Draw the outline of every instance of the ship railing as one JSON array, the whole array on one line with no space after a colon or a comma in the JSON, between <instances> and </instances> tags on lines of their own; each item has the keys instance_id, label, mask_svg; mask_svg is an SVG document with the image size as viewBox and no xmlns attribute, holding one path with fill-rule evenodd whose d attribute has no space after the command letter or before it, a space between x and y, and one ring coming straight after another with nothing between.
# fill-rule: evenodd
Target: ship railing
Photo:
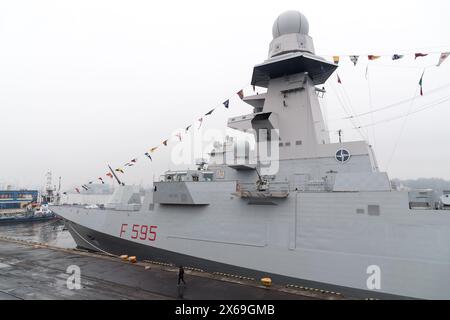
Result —
<instances>
[{"instance_id":1,"label":"ship railing","mask_svg":"<svg viewBox=\"0 0 450 320\"><path fill-rule=\"evenodd\" d=\"M270 182L269 185L269 189L266 191L271 192L289 192L289 183L285 182ZM239 183L238 181L238 188L242 191L256 192L260 190L257 189L256 183Z\"/></svg>"},{"instance_id":2,"label":"ship railing","mask_svg":"<svg viewBox=\"0 0 450 320\"><path fill-rule=\"evenodd\" d=\"M270 182L268 188L261 189L257 187L256 183L240 183L238 182L236 186L236 191L234 194L242 198L287 198L289 195L289 187L288 183L282 182Z\"/></svg>"}]
</instances>

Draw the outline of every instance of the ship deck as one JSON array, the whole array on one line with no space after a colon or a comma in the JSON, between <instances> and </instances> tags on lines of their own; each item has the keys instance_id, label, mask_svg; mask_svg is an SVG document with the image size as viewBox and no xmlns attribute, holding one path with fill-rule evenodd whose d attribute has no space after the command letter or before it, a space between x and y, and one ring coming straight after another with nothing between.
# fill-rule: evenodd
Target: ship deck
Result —
<instances>
[{"instance_id":1,"label":"ship deck","mask_svg":"<svg viewBox=\"0 0 450 320\"><path fill-rule=\"evenodd\" d=\"M177 299L264 300L271 299L275 300L336 299L344 299L340 294L322 293L311 288L298 288L274 285L267 289L257 281L253 280L236 278L230 275L220 274L212 274L195 270L186 269L185 274L186 286L181 297L177 283L178 271L176 267L141 261L133 263L116 258L96 253L75 249L66 249L28 241L19 240L8 237L0 237L0 299L28 299L32 300L49 299L144 299L148 300L169 299ZM66 271L69 265L76 265L80 267L81 273L81 289L68 289L66 283L69 275Z\"/></svg>"}]
</instances>

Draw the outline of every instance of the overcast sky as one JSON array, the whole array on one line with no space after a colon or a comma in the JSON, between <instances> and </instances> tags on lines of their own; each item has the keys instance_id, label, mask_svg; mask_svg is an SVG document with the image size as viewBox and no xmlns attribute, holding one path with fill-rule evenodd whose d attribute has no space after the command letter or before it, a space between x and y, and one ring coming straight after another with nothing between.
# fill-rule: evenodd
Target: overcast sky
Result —
<instances>
[{"instance_id":1,"label":"overcast sky","mask_svg":"<svg viewBox=\"0 0 450 320\"><path fill-rule=\"evenodd\" d=\"M143 153L169 136L178 128L183 128L241 88L249 85L253 66L266 60L274 19L284 10L300 10L308 19L317 54L378 54L450 51L450 5L448 0L408 1L162 1L30 1L0 1L0 184L12 183L21 187L39 186L45 184L45 173L50 169L55 177L62 176L64 189L84 183L106 173L108 163L115 167L120 166L135 156L140 156L139 163L124 175L124 182L150 184L154 177L171 167L169 148L155 155L153 164L142 157ZM373 145L382 170L387 170L391 178L440 177L450 179L450 101L400 120L380 124L363 131ZM327 93L324 103L333 142L337 139L335 130L343 128L345 141L361 138L350 122L334 120L346 116L334 92L345 92L356 114L412 97L419 92L417 84L424 67L436 64L438 53L415 61L410 57L395 64L387 59L372 62L369 68L369 82L365 78L366 58L355 68L347 59L341 62L338 72L343 84L338 88L335 75L326 83ZM440 67L427 68L424 78L424 97L417 97L414 101L361 119L361 123L366 124L406 114L442 97L450 95L450 87L427 95L427 91L450 83L450 59ZM227 117L251 112L251 107L232 99L230 110L220 109L204 123L205 128L225 128Z\"/></svg>"}]
</instances>

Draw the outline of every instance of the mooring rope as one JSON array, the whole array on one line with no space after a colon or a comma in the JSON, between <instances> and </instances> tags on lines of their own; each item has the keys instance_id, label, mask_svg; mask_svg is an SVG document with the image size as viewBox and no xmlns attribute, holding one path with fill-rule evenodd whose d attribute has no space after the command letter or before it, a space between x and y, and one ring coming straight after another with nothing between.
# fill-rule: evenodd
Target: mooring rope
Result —
<instances>
[{"instance_id":1,"label":"mooring rope","mask_svg":"<svg viewBox=\"0 0 450 320\"><path fill-rule=\"evenodd\" d=\"M77 231L74 227L70 226L73 231L83 240L91 246L101 252L106 254L110 256L116 257L120 257L119 256L106 251L101 249L95 245L90 242L86 239L78 232Z\"/></svg>"}]
</instances>

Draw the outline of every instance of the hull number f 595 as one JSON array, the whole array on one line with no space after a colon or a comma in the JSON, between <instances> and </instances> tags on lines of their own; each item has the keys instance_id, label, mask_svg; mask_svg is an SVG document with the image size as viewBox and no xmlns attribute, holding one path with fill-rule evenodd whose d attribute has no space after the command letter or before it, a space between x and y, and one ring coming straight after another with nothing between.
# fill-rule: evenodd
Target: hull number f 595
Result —
<instances>
[{"instance_id":1,"label":"hull number f 595","mask_svg":"<svg viewBox=\"0 0 450 320\"><path fill-rule=\"evenodd\" d=\"M158 226L150 225L144 225L134 224L129 226L128 224L123 224L121 225L120 234L120 238L121 238L125 236L129 233L130 233L131 240L132 239L155 241L157 236L156 230Z\"/></svg>"}]
</instances>

